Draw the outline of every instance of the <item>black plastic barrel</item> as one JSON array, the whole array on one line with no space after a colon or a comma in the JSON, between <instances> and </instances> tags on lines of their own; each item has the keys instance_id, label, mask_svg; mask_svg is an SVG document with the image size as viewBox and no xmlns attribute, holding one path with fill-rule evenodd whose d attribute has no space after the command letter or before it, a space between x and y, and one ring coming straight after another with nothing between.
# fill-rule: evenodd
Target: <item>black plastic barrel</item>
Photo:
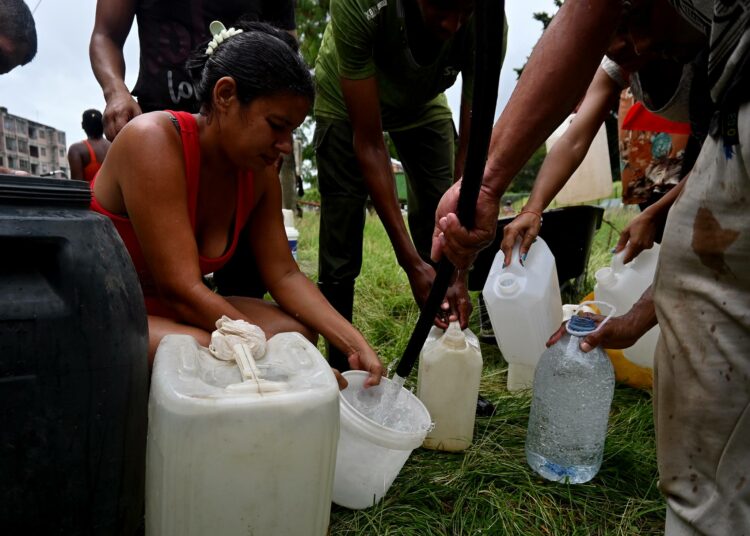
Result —
<instances>
[{"instance_id":1,"label":"black plastic barrel","mask_svg":"<svg viewBox=\"0 0 750 536\"><path fill-rule=\"evenodd\" d=\"M89 210L90 192L86 182L0 175L0 413L0 526L3 534L133 534L142 523L148 382L146 313L137 277L125 247L108 219Z\"/></svg>"}]
</instances>

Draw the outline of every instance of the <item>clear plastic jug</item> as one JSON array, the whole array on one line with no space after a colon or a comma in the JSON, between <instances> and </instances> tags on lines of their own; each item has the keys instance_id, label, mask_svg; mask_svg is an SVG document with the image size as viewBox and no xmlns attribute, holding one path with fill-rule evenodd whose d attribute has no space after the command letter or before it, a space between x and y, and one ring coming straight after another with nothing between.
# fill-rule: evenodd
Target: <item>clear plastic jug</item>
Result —
<instances>
[{"instance_id":1,"label":"clear plastic jug","mask_svg":"<svg viewBox=\"0 0 750 536\"><path fill-rule=\"evenodd\" d=\"M602 268L595 273L596 283L594 289L595 299L612 304L620 314L625 314L641 296L653 281L659 254L659 244L654 244L653 248L642 251L634 260L627 264L623 264L622 259L625 253L621 252L613 256L611 266ZM653 358L660 331L658 324L652 328L633 345L629 348L623 349L623 353L628 360L642 367L653 368Z\"/></svg>"},{"instance_id":2,"label":"clear plastic jug","mask_svg":"<svg viewBox=\"0 0 750 536\"><path fill-rule=\"evenodd\" d=\"M298 333L281 333L268 340L265 358L256 362L259 375L263 380L261 393L253 381L243 382L237 363L216 360L189 335L169 335L163 339L157 351L152 374L148 426L146 490L146 534L165 536L216 536L246 534L271 535L325 535L328 529L339 426L339 397L337 383L328 364L315 347Z\"/></svg>"},{"instance_id":3,"label":"clear plastic jug","mask_svg":"<svg viewBox=\"0 0 750 536\"><path fill-rule=\"evenodd\" d=\"M507 390L513 391L532 387L534 370L541 355L546 348L545 344L548 339L560 326L562 319L562 304L554 257L546 244L540 237L530 249L523 267L519 261L519 243L513 248L511 264L503 268L504 254L500 250L496 255L482 292L498 346L509 365Z\"/></svg>"},{"instance_id":4,"label":"clear plastic jug","mask_svg":"<svg viewBox=\"0 0 750 536\"><path fill-rule=\"evenodd\" d=\"M582 338L597 328L590 318L574 316L568 321L566 334L555 344L544 352L536 370L534 381L534 391L529 418L526 443L527 462L535 471L548 480L575 484L589 481L595 476L601 466L609 416L609 410L613 396L615 379L612 365L606 354L598 347L587 353L582 352L579 347Z\"/></svg>"},{"instance_id":5,"label":"clear plastic jug","mask_svg":"<svg viewBox=\"0 0 750 536\"><path fill-rule=\"evenodd\" d=\"M417 395L427 408L435 426L427 435L423 444L425 448L447 451L463 451L472 444L477 401L482 369L482 359L478 338L468 329L461 331L458 322L452 322L446 331L433 327L423 347L419 361Z\"/></svg>"}]
</instances>

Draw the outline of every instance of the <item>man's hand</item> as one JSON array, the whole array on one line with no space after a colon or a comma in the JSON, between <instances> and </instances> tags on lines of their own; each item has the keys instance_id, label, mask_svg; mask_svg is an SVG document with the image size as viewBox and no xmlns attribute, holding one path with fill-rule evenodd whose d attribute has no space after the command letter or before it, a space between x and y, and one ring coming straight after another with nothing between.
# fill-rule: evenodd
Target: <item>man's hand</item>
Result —
<instances>
[{"instance_id":1,"label":"man's hand","mask_svg":"<svg viewBox=\"0 0 750 536\"><path fill-rule=\"evenodd\" d=\"M621 349L630 347L653 326L631 310L623 316L613 317L604 325L584 338L580 345L580 349L584 352L588 352L598 346L609 349ZM566 332L566 322L550 338L546 343L546 347L553 346ZM593 319L598 325L607 317L591 313L583 313L582 315Z\"/></svg>"},{"instance_id":2,"label":"man's hand","mask_svg":"<svg viewBox=\"0 0 750 536\"><path fill-rule=\"evenodd\" d=\"M462 181L458 181L443 195L436 212L431 255L433 260L438 261L444 254L460 270L466 270L474 261L479 251L488 246L494 238L496 230L499 211L499 199L483 186L480 190L477 202L474 228L469 230L461 225L456 214L458 198Z\"/></svg>"},{"instance_id":3,"label":"man's hand","mask_svg":"<svg viewBox=\"0 0 750 536\"><path fill-rule=\"evenodd\" d=\"M127 92L118 92L108 99L103 115L104 131L108 140L113 141L122 128L131 120L142 113L141 109L133 97Z\"/></svg>"},{"instance_id":4,"label":"man's hand","mask_svg":"<svg viewBox=\"0 0 750 536\"><path fill-rule=\"evenodd\" d=\"M458 321L462 330L467 328L472 309L471 299L470 299L466 285L466 277L465 272L459 272L455 278L454 281L447 291L445 300L441 305L441 310L436 316L435 325L444 330L448 328L450 322Z\"/></svg>"}]
</instances>

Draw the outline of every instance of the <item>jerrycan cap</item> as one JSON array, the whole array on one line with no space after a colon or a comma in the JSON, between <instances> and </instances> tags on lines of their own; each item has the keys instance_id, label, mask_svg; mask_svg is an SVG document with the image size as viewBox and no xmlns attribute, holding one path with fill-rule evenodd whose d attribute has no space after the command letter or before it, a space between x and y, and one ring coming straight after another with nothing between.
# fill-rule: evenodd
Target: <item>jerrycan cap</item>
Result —
<instances>
[{"instance_id":1,"label":"jerrycan cap","mask_svg":"<svg viewBox=\"0 0 750 536\"><path fill-rule=\"evenodd\" d=\"M499 293L503 295L511 295L518 291L520 285L515 275L511 273L505 273L500 275L497 281L497 288Z\"/></svg>"},{"instance_id":2,"label":"jerrycan cap","mask_svg":"<svg viewBox=\"0 0 750 536\"><path fill-rule=\"evenodd\" d=\"M598 269L595 273L595 278L597 283L606 287L612 286L616 283L617 277L613 268L609 267L605 267Z\"/></svg>"},{"instance_id":3,"label":"jerrycan cap","mask_svg":"<svg viewBox=\"0 0 750 536\"><path fill-rule=\"evenodd\" d=\"M463 332L460 328L460 325L458 321L452 321L449 325L441 339L443 344L450 349L461 350L466 347L466 338Z\"/></svg>"},{"instance_id":4,"label":"jerrycan cap","mask_svg":"<svg viewBox=\"0 0 750 536\"><path fill-rule=\"evenodd\" d=\"M566 331L573 336L583 337L603 327L616 313L616 308L610 304L606 302L595 300L590 301L586 301L580 304L581 307L591 304L602 306L603 305L608 307L609 313L603 321L597 326L594 320L588 317L572 316L566 325Z\"/></svg>"}]
</instances>

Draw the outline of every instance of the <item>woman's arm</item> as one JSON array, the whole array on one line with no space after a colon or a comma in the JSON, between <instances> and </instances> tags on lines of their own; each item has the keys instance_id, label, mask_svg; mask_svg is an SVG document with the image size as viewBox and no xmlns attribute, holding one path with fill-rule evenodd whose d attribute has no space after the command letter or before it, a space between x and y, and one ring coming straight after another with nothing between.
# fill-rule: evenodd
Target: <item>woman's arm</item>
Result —
<instances>
[{"instance_id":1,"label":"woman's arm","mask_svg":"<svg viewBox=\"0 0 750 536\"><path fill-rule=\"evenodd\" d=\"M259 262L258 268L264 283L280 307L289 315L323 335L337 348L348 356L350 365L354 368L369 371L371 375L367 385L376 384L383 372L383 367L375 353L358 330L338 313L328 302L313 283L301 271L292 257L284 230L281 208L281 189L277 178L267 168L266 173L256 173L255 182L258 201L252 213L250 223L252 231L249 235L254 256Z\"/></svg>"},{"instance_id":2,"label":"woman's arm","mask_svg":"<svg viewBox=\"0 0 750 536\"><path fill-rule=\"evenodd\" d=\"M623 258L623 263L627 263L634 259L640 252L653 246L658 229L663 229L669 210L680 194L689 175L685 175L680 182L658 201L647 208L631 222L622 232L615 248L616 254L627 247L627 251Z\"/></svg>"},{"instance_id":3,"label":"woman's arm","mask_svg":"<svg viewBox=\"0 0 750 536\"><path fill-rule=\"evenodd\" d=\"M522 212L509 224L504 228L504 237L500 247L505 256L506 264L510 263L512 249L517 241L521 239L520 252L522 259L539 233L541 225L541 214L565 185L584 159L593 140L610 111L618 100L621 88L601 67L597 71L573 120L568 128L553 146L547 155L536 179L530 196Z\"/></svg>"}]
</instances>

